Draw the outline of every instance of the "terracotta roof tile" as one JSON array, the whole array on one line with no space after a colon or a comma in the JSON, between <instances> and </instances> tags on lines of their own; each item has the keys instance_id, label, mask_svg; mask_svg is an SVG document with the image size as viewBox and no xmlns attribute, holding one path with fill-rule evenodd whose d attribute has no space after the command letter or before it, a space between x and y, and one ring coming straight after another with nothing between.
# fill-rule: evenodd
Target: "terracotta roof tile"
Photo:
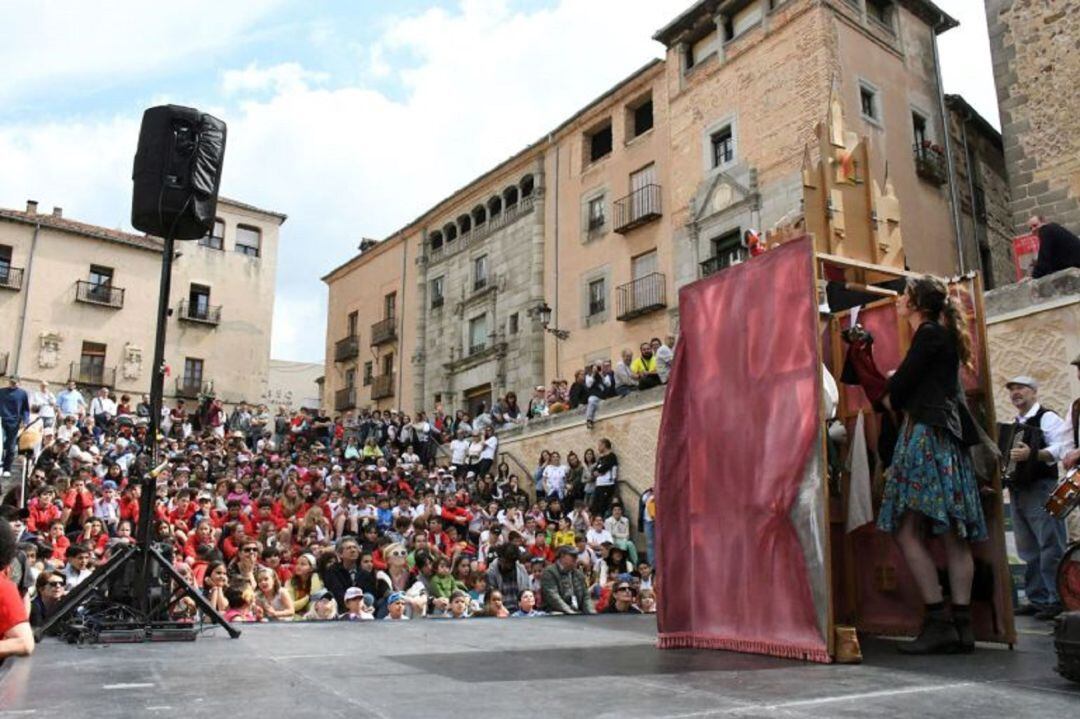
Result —
<instances>
[{"instance_id":1,"label":"terracotta roof tile","mask_svg":"<svg viewBox=\"0 0 1080 719\"><path fill-rule=\"evenodd\" d=\"M52 215L43 213L32 213L4 208L0 208L0 219L27 224L39 224L43 227L64 231L84 236L122 244L150 251L160 252L163 244L160 239L145 235L138 235Z\"/></svg>"}]
</instances>

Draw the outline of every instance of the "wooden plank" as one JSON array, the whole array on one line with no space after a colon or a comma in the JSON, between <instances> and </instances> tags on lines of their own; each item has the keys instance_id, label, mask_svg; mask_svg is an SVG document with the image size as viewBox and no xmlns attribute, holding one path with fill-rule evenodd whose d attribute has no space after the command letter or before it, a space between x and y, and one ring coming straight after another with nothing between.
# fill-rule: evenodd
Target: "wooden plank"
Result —
<instances>
[{"instance_id":1,"label":"wooden plank","mask_svg":"<svg viewBox=\"0 0 1080 719\"><path fill-rule=\"evenodd\" d=\"M917 278L923 276L922 274L902 269L879 265L850 258L835 255L827 253L817 252L815 257L819 262L823 262L847 268L862 270L867 270L896 278L904 277L911 278Z\"/></svg>"}]
</instances>

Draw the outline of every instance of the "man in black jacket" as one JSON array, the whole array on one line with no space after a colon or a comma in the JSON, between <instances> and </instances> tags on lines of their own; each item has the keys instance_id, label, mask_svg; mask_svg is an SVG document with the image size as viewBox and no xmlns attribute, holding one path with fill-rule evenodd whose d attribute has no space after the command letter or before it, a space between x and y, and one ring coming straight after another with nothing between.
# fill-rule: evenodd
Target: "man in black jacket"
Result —
<instances>
[{"instance_id":1,"label":"man in black jacket","mask_svg":"<svg viewBox=\"0 0 1080 719\"><path fill-rule=\"evenodd\" d=\"M1057 223L1047 223L1042 216L1034 216L1027 221L1031 232L1039 237L1039 249L1036 261L1032 269L1032 278L1039 278L1056 272L1060 270L1073 267L1080 268L1080 239L1068 230Z\"/></svg>"},{"instance_id":2,"label":"man in black jacket","mask_svg":"<svg viewBox=\"0 0 1080 719\"><path fill-rule=\"evenodd\" d=\"M372 587L363 585L364 573L359 561L361 552L358 541L354 537L348 536L338 541L337 549L338 561L327 570L322 578L324 585L332 594L340 607L344 607L344 595L346 590L351 587L360 587L369 592Z\"/></svg>"}]
</instances>

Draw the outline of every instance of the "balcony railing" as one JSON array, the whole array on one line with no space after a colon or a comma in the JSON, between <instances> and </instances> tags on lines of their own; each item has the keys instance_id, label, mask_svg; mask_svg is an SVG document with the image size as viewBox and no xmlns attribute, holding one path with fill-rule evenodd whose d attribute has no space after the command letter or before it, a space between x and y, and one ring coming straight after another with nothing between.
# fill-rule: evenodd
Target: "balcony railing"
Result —
<instances>
[{"instance_id":1,"label":"balcony railing","mask_svg":"<svg viewBox=\"0 0 1080 719\"><path fill-rule=\"evenodd\" d=\"M347 387L335 391L334 404L335 411L344 411L352 409L356 407L356 388L354 387Z\"/></svg>"},{"instance_id":2,"label":"balcony railing","mask_svg":"<svg viewBox=\"0 0 1080 719\"><path fill-rule=\"evenodd\" d=\"M478 292L484 290L488 285L488 280L485 276L484 278L478 278L474 280L473 287L473 292Z\"/></svg>"},{"instance_id":3,"label":"balcony railing","mask_svg":"<svg viewBox=\"0 0 1080 719\"><path fill-rule=\"evenodd\" d=\"M660 217L662 213L661 208L661 189L659 185L649 184L638 189L626 196L614 202L615 215L614 232L624 234L637 227Z\"/></svg>"},{"instance_id":4,"label":"balcony railing","mask_svg":"<svg viewBox=\"0 0 1080 719\"><path fill-rule=\"evenodd\" d=\"M188 321L201 324L207 324L216 326L220 323L221 311L221 305L215 306L194 304L187 300L181 300L179 307L179 319L183 321Z\"/></svg>"},{"instance_id":5,"label":"balcony railing","mask_svg":"<svg viewBox=\"0 0 1080 719\"><path fill-rule=\"evenodd\" d=\"M207 394L212 390L213 382L204 382L201 377L195 377L183 376L176 379L176 397L196 399L202 394Z\"/></svg>"},{"instance_id":6,"label":"balcony railing","mask_svg":"<svg viewBox=\"0 0 1080 719\"><path fill-rule=\"evenodd\" d=\"M359 356L359 338L355 335L350 335L336 342L335 345L334 357L336 362L343 362Z\"/></svg>"},{"instance_id":7,"label":"balcony railing","mask_svg":"<svg viewBox=\"0 0 1080 719\"><path fill-rule=\"evenodd\" d=\"M0 288L18 291L22 289L23 276L24 270L21 268L13 267L9 265L2 265L0 268Z\"/></svg>"},{"instance_id":8,"label":"balcony railing","mask_svg":"<svg viewBox=\"0 0 1080 719\"><path fill-rule=\"evenodd\" d=\"M373 346L394 340L397 336L396 318L391 316L373 324L371 327L371 345Z\"/></svg>"},{"instance_id":9,"label":"balcony railing","mask_svg":"<svg viewBox=\"0 0 1080 719\"><path fill-rule=\"evenodd\" d=\"M434 309L442 307L444 304L444 296L434 296L431 301L431 308Z\"/></svg>"},{"instance_id":10,"label":"balcony railing","mask_svg":"<svg viewBox=\"0 0 1080 719\"><path fill-rule=\"evenodd\" d=\"M394 385L395 375L392 373L374 376L371 385L371 399L374 401L394 396Z\"/></svg>"},{"instance_id":11,"label":"balcony railing","mask_svg":"<svg viewBox=\"0 0 1080 719\"><path fill-rule=\"evenodd\" d=\"M914 143L913 150L915 163L918 176L927 181L940 186L947 182L947 171L944 153L940 148L926 143Z\"/></svg>"},{"instance_id":12,"label":"balcony railing","mask_svg":"<svg viewBox=\"0 0 1080 719\"><path fill-rule=\"evenodd\" d=\"M116 368L99 366L92 364L86 364L79 362L71 362L68 380L95 388L106 387L113 388L115 384Z\"/></svg>"},{"instance_id":13,"label":"balcony railing","mask_svg":"<svg viewBox=\"0 0 1080 719\"><path fill-rule=\"evenodd\" d=\"M666 283L665 276L661 273L653 273L617 287L617 319L621 321L627 321L656 310L666 307Z\"/></svg>"},{"instance_id":14,"label":"balcony railing","mask_svg":"<svg viewBox=\"0 0 1080 719\"><path fill-rule=\"evenodd\" d=\"M9 357L10 353L7 352L0 354L0 376L6 376L8 371Z\"/></svg>"},{"instance_id":15,"label":"balcony railing","mask_svg":"<svg viewBox=\"0 0 1080 719\"><path fill-rule=\"evenodd\" d=\"M108 284L102 284L79 280L76 289L76 299L81 302L118 309L123 307L125 290Z\"/></svg>"},{"instance_id":16,"label":"balcony railing","mask_svg":"<svg viewBox=\"0 0 1080 719\"><path fill-rule=\"evenodd\" d=\"M590 216L588 220L588 232L592 233L600 230L604 227L606 219L602 214L598 216Z\"/></svg>"},{"instance_id":17,"label":"balcony railing","mask_svg":"<svg viewBox=\"0 0 1080 719\"><path fill-rule=\"evenodd\" d=\"M468 355L470 356L478 354L484 351L487 347L486 341L481 343L473 344L469 345L468 350Z\"/></svg>"},{"instance_id":18,"label":"balcony railing","mask_svg":"<svg viewBox=\"0 0 1080 719\"><path fill-rule=\"evenodd\" d=\"M589 315L592 316L603 313L606 309L606 303L602 300L590 300L589 307Z\"/></svg>"}]
</instances>

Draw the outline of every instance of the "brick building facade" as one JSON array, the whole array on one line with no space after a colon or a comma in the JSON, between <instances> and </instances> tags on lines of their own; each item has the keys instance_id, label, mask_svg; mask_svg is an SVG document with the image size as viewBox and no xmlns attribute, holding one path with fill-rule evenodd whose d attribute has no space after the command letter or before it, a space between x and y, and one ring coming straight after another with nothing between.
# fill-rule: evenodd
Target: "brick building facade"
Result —
<instances>
[{"instance_id":1,"label":"brick building facade","mask_svg":"<svg viewBox=\"0 0 1080 719\"><path fill-rule=\"evenodd\" d=\"M1018 235L1028 217L1038 213L1076 232L1080 230L1080 113L1076 110L1080 97L1080 49L1076 46L1080 32L1080 4L1072 0L985 0L1010 189L1013 229Z\"/></svg>"},{"instance_id":2,"label":"brick building facade","mask_svg":"<svg viewBox=\"0 0 1080 719\"><path fill-rule=\"evenodd\" d=\"M618 360L620 351L678 330L678 288L747 257L739 239L748 228L768 229L800 214L803 162L816 157L815 125L825 119L832 98L839 97L850 128L871 140L873 161L859 176L883 180L886 170L903 205L908 263L913 269L948 274L959 270L956 226L946 174L920 172L915 136L945 142L944 100L940 89L935 36L957 24L928 0L700 0L655 34L667 52L612 88L535 143L423 213L419 218L324 276L330 293L327 335L326 395L336 411L365 407L419 409L441 402L448 409L474 406L513 389L525 405L531 388L557 377L571 380L575 370L596 359ZM368 365L393 376L368 389L361 381ZM543 306L551 309L549 326L539 324ZM377 337L366 329L380 323L384 331Z\"/></svg>"}]
</instances>

